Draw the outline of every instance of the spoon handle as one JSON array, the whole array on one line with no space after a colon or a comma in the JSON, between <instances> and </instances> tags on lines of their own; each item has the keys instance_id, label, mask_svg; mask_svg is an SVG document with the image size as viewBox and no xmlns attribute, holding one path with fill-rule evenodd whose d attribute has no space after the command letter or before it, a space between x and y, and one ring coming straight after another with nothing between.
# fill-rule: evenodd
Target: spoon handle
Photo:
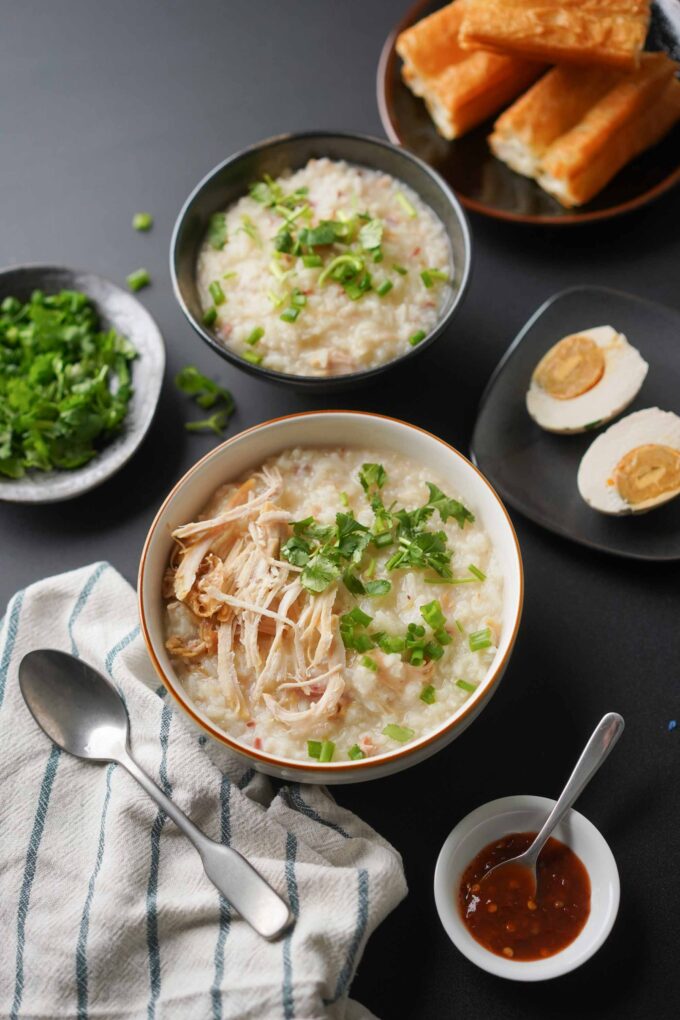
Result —
<instances>
[{"instance_id":1,"label":"spoon handle","mask_svg":"<svg viewBox=\"0 0 680 1020\"><path fill-rule=\"evenodd\" d=\"M592 734L560 796L549 816L532 844L525 854L535 862L548 838L608 756L624 729L624 719L617 713L607 713L601 720Z\"/></svg>"},{"instance_id":2,"label":"spoon handle","mask_svg":"<svg viewBox=\"0 0 680 1020\"><path fill-rule=\"evenodd\" d=\"M170 818L191 842L200 855L206 874L219 891L253 929L267 939L275 939L292 923L292 916L286 904L259 873L233 848L215 842L206 836L147 775L128 752L118 760L147 793Z\"/></svg>"}]
</instances>

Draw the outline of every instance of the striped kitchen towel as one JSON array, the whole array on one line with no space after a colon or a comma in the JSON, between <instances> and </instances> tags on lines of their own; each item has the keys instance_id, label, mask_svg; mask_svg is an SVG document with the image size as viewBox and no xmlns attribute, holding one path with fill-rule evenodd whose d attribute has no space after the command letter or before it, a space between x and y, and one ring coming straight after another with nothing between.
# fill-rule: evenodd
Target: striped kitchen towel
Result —
<instances>
[{"instance_id":1,"label":"striped kitchen towel","mask_svg":"<svg viewBox=\"0 0 680 1020\"><path fill-rule=\"evenodd\" d=\"M275 794L269 781L206 740L173 706L150 666L139 631L134 590L105 562L32 584L11 600L0 629L0 905L3 939L0 957L0 1016L12 1018L144 1018L148 1020L319 1018L370 1018L370 1012L348 998L348 990L369 934L407 892L399 854L367 825L337 805L323 788L287 785ZM59 751L36 726L22 700L16 675L22 655L37 647L59 648L80 656L109 676L124 694L131 721L133 753L141 765L203 830L242 851L289 903L297 919L294 928L275 944L266 943L235 915L204 875L196 851L120 766L85 763Z\"/></svg>"}]
</instances>

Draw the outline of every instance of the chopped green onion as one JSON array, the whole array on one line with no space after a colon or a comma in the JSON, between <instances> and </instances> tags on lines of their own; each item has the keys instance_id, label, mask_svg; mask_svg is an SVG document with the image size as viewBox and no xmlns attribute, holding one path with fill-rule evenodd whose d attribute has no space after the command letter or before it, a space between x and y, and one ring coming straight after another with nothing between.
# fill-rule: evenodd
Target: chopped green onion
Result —
<instances>
[{"instance_id":1,"label":"chopped green onion","mask_svg":"<svg viewBox=\"0 0 680 1020\"><path fill-rule=\"evenodd\" d=\"M470 683L462 679L457 679L455 682L456 686L465 691L471 693L476 690L476 685Z\"/></svg>"},{"instance_id":2,"label":"chopped green onion","mask_svg":"<svg viewBox=\"0 0 680 1020\"><path fill-rule=\"evenodd\" d=\"M446 282L448 278L447 274L442 271L435 268L424 269L420 274L421 279L425 287L429 289L433 286L435 281L441 281Z\"/></svg>"},{"instance_id":3,"label":"chopped green onion","mask_svg":"<svg viewBox=\"0 0 680 1020\"><path fill-rule=\"evenodd\" d=\"M377 289L378 296L382 297L389 293L393 287L393 283L389 280L385 280Z\"/></svg>"},{"instance_id":4,"label":"chopped green onion","mask_svg":"<svg viewBox=\"0 0 680 1020\"><path fill-rule=\"evenodd\" d=\"M365 758L365 754L361 749L358 744L354 744L348 751L348 757L352 760L359 760Z\"/></svg>"},{"instance_id":5,"label":"chopped green onion","mask_svg":"<svg viewBox=\"0 0 680 1020\"><path fill-rule=\"evenodd\" d=\"M397 264L393 264L392 268L396 272L402 276L407 275L408 269L402 266Z\"/></svg>"},{"instance_id":6,"label":"chopped green onion","mask_svg":"<svg viewBox=\"0 0 680 1020\"><path fill-rule=\"evenodd\" d=\"M322 266L323 261L320 255L314 254L302 255L302 261L305 268L314 268Z\"/></svg>"},{"instance_id":7,"label":"chopped green onion","mask_svg":"<svg viewBox=\"0 0 680 1020\"><path fill-rule=\"evenodd\" d=\"M207 240L211 247L216 250L221 250L224 246L227 240L226 213L215 213L210 218L207 236Z\"/></svg>"},{"instance_id":8,"label":"chopped green onion","mask_svg":"<svg viewBox=\"0 0 680 1020\"><path fill-rule=\"evenodd\" d=\"M405 727L395 724L387 724L382 732L385 736L402 743L410 740L415 736L415 731L407 727Z\"/></svg>"},{"instance_id":9,"label":"chopped green onion","mask_svg":"<svg viewBox=\"0 0 680 1020\"><path fill-rule=\"evenodd\" d=\"M392 532L386 531L374 536L372 541L375 546L379 548L384 547L391 544L393 540Z\"/></svg>"},{"instance_id":10,"label":"chopped green onion","mask_svg":"<svg viewBox=\"0 0 680 1020\"><path fill-rule=\"evenodd\" d=\"M247 338L245 339L245 343L252 346L258 343L260 339L264 336L264 329L259 326L254 328Z\"/></svg>"},{"instance_id":11,"label":"chopped green onion","mask_svg":"<svg viewBox=\"0 0 680 1020\"><path fill-rule=\"evenodd\" d=\"M230 271L226 273L224 273L222 278L226 281L230 280L231 279L237 278L238 274L234 271Z\"/></svg>"},{"instance_id":12,"label":"chopped green onion","mask_svg":"<svg viewBox=\"0 0 680 1020\"><path fill-rule=\"evenodd\" d=\"M363 259L347 254L337 256L328 263L318 278L319 285L323 285L332 273L341 266L347 266L352 268L354 274L360 272L363 267Z\"/></svg>"},{"instance_id":13,"label":"chopped green onion","mask_svg":"<svg viewBox=\"0 0 680 1020\"><path fill-rule=\"evenodd\" d=\"M292 306L287 308L281 313L280 318L282 321L292 323L296 321L300 313L300 308Z\"/></svg>"},{"instance_id":14,"label":"chopped green onion","mask_svg":"<svg viewBox=\"0 0 680 1020\"><path fill-rule=\"evenodd\" d=\"M430 641L425 646L423 650L425 657L436 660L440 659L444 653L442 646L437 641Z\"/></svg>"},{"instance_id":15,"label":"chopped green onion","mask_svg":"<svg viewBox=\"0 0 680 1020\"><path fill-rule=\"evenodd\" d=\"M213 305L203 313L202 320L204 325L209 326L213 325L217 318L217 310Z\"/></svg>"},{"instance_id":16,"label":"chopped green onion","mask_svg":"<svg viewBox=\"0 0 680 1020\"><path fill-rule=\"evenodd\" d=\"M271 290L266 291L267 296L275 308L280 306L284 303L285 299L285 295L277 295Z\"/></svg>"},{"instance_id":17,"label":"chopped green onion","mask_svg":"<svg viewBox=\"0 0 680 1020\"><path fill-rule=\"evenodd\" d=\"M215 306L218 306L226 300L224 292L219 282L220 281L212 281L209 285L208 289L213 300Z\"/></svg>"},{"instance_id":18,"label":"chopped green onion","mask_svg":"<svg viewBox=\"0 0 680 1020\"><path fill-rule=\"evenodd\" d=\"M450 634L442 627L437 629L434 634L435 639L439 642L439 644L444 646L452 643L452 638Z\"/></svg>"},{"instance_id":19,"label":"chopped green onion","mask_svg":"<svg viewBox=\"0 0 680 1020\"><path fill-rule=\"evenodd\" d=\"M327 740L323 740L321 744L319 759L320 762L324 763L332 761L335 749L335 744L331 741Z\"/></svg>"},{"instance_id":20,"label":"chopped green onion","mask_svg":"<svg viewBox=\"0 0 680 1020\"><path fill-rule=\"evenodd\" d=\"M478 568L474 565L469 565L468 569L470 573L480 581L486 580L486 575Z\"/></svg>"},{"instance_id":21,"label":"chopped green onion","mask_svg":"<svg viewBox=\"0 0 680 1020\"><path fill-rule=\"evenodd\" d=\"M242 358L248 362L254 365L258 365L262 362L263 358L263 354L256 352L252 350L247 350L242 353Z\"/></svg>"},{"instance_id":22,"label":"chopped green onion","mask_svg":"<svg viewBox=\"0 0 680 1020\"><path fill-rule=\"evenodd\" d=\"M305 306L307 302L307 298L306 295L297 290L293 294L291 298L291 304L296 307L301 308Z\"/></svg>"},{"instance_id":23,"label":"chopped green onion","mask_svg":"<svg viewBox=\"0 0 680 1020\"><path fill-rule=\"evenodd\" d=\"M248 215L243 215L241 218L241 227L238 229L244 232L256 243L261 246L261 240L256 225Z\"/></svg>"},{"instance_id":24,"label":"chopped green onion","mask_svg":"<svg viewBox=\"0 0 680 1020\"><path fill-rule=\"evenodd\" d=\"M276 259L272 259L269 264L269 268L271 273L280 281L285 279L288 275L289 271L285 271L280 265Z\"/></svg>"},{"instance_id":25,"label":"chopped green onion","mask_svg":"<svg viewBox=\"0 0 680 1020\"><path fill-rule=\"evenodd\" d=\"M151 278L149 272L144 268L140 268L127 276L126 281L130 289L134 292L136 292L147 286L151 283Z\"/></svg>"},{"instance_id":26,"label":"chopped green onion","mask_svg":"<svg viewBox=\"0 0 680 1020\"><path fill-rule=\"evenodd\" d=\"M405 212L410 218L417 218L417 212L414 206L402 192L398 191L395 196L397 201Z\"/></svg>"},{"instance_id":27,"label":"chopped green onion","mask_svg":"<svg viewBox=\"0 0 680 1020\"><path fill-rule=\"evenodd\" d=\"M442 610L441 605L437 599L420 607L420 614L433 631L445 626L446 618Z\"/></svg>"},{"instance_id":28,"label":"chopped green onion","mask_svg":"<svg viewBox=\"0 0 680 1020\"><path fill-rule=\"evenodd\" d=\"M340 501L345 507L349 507L349 499L346 492L342 491L339 494Z\"/></svg>"},{"instance_id":29,"label":"chopped green onion","mask_svg":"<svg viewBox=\"0 0 680 1020\"><path fill-rule=\"evenodd\" d=\"M423 688L420 695L420 699L427 704L432 704L436 701L435 688L430 684Z\"/></svg>"},{"instance_id":30,"label":"chopped green onion","mask_svg":"<svg viewBox=\"0 0 680 1020\"><path fill-rule=\"evenodd\" d=\"M364 578L369 579L374 575L376 566L376 561L374 558L370 558L368 566L363 573Z\"/></svg>"},{"instance_id":31,"label":"chopped green onion","mask_svg":"<svg viewBox=\"0 0 680 1020\"><path fill-rule=\"evenodd\" d=\"M153 218L151 214L142 212L141 213L137 213L133 216L132 225L135 230L145 232L151 229L153 222Z\"/></svg>"},{"instance_id":32,"label":"chopped green onion","mask_svg":"<svg viewBox=\"0 0 680 1020\"><path fill-rule=\"evenodd\" d=\"M470 633L469 638L469 647L471 651L479 651L492 645L490 628L488 627L478 631Z\"/></svg>"},{"instance_id":33,"label":"chopped green onion","mask_svg":"<svg viewBox=\"0 0 680 1020\"><path fill-rule=\"evenodd\" d=\"M418 330L410 336L409 341L409 345L415 346L421 342L426 336L426 332L422 330Z\"/></svg>"},{"instance_id":34,"label":"chopped green onion","mask_svg":"<svg viewBox=\"0 0 680 1020\"><path fill-rule=\"evenodd\" d=\"M456 627L461 634L465 633L464 632L464 629L462 625L458 619L455 619L454 622Z\"/></svg>"},{"instance_id":35,"label":"chopped green onion","mask_svg":"<svg viewBox=\"0 0 680 1020\"><path fill-rule=\"evenodd\" d=\"M377 673L378 665L374 659L367 655L364 655L361 660L361 665L370 670Z\"/></svg>"},{"instance_id":36,"label":"chopped green onion","mask_svg":"<svg viewBox=\"0 0 680 1020\"><path fill-rule=\"evenodd\" d=\"M373 618L364 612L356 605L350 612L344 615L352 622L364 627L371 623Z\"/></svg>"},{"instance_id":37,"label":"chopped green onion","mask_svg":"<svg viewBox=\"0 0 680 1020\"><path fill-rule=\"evenodd\" d=\"M372 259L372 261L377 264L382 262L384 257L383 254L382 249L379 248L375 250Z\"/></svg>"},{"instance_id":38,"label":"chopped green onion","mask_svg":"<svg viewBox=\"0 0 680 1020\"><path fill-rule=\"evenodd\" d=\"M385 654L393 654L400 653L404 650L406 642L404 638L394 635L380 634L378 638L378 645Z\"/></svg>"},{"instance_id":39,"label":"chopped green onion","mask_svg":"<svg viewBox=\"0 0 680 1020\"><path fill-rule=\"evenodd\" d=\"M322 745L321 741L307 740L307 748L309 757L319 759L321 753Z\"/></svg>"}]
</instances>

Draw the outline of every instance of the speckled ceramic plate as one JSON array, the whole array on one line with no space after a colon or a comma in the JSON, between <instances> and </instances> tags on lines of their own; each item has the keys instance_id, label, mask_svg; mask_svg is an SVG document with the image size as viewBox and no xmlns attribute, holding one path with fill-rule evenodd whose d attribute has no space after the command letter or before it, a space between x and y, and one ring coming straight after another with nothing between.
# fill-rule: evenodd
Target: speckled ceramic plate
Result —
<instances>
[{"instance_id":1,"label":"speckled ceramic plate","mask_svg":"<svg viewBox=\"0 0 680 1020\"><path fill-rule=\"evenodd\" d=\"M110 281L89 272L54 266L28 265L8 268L0 272L0 300L11 295L26 301L33 290L40 289L50 294L66 288L87 293L98 309L104 328L113 328L130 339L139 354L133 365L133 395L122 431L87 465L73 471L31 472L19 480L0 478L0 500L24 503L50 503L73 498L99 485L121 468L132 456L142 441L152 422L160 394L165 364L165 350L161 333L149 313L132 295Z\"/></svg>"},{"instance_id":2,"label":"speckled ceramic plate","mask_svg":"<svg viewBox=\"0 0 680 1020\"><path fill-rule=\"evenodd\" d=\"M391 141L402 145L428 163L451 185L457 197L467 209L496 218L520 223L564 226L611 218L633 210L657 198L680 181L680 124L658 144L626 165L592 201L576 209L565 209L533 181L514 172L492 155L486 140L494 119L481 125L456 141L447 141L438 134L422 100L412 94L401 79L401 60L394 47L398 33L445 5L443 0L418 0L391 32L383 48L377 74L377 94L380 116L385 132ZM655 7L647 44L649 48L666 50L672 56L676 55L677 39Z\"/></svg>"},{"instance_id":3,"label":"speckled ceramic plate","mask_svg":"<svg viewBox=\"0 0 680 1020\"><path fill-rule=\"evenodd\" d=\"M583 287L566 290L548 299L528 321L494 371L482 398L471 446L473 459L499 493L503 500L543 527L582 544L619 556L648 561L680 561L680 498L645 514L616 517L599 513L588 506L579 495L576 482L579 463L587 448L609 425L577 435L561 435L545 432L529 417L525 405L525 396L532 373L541 356L561 337L588 327L608 324L623 332L651 366L640 392L623 414L653 406L680 414L680 312L632 295L598 287Z\"/></svg>"}]
</instances>

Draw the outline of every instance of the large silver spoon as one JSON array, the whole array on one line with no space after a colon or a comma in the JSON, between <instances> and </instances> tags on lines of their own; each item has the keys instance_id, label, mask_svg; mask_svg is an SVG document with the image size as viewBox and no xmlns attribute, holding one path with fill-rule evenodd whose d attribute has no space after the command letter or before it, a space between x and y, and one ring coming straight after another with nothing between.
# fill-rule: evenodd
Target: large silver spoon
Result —
<instances>
[{"instance_id":1,"label":"large silver spoon","mask_svg":"<svg viewBox=\"0 0 680 1020\"><path fill-rule=\"evenodd\" d=\"M514 878L532 899L537 889L537 863L539 855L551 834L604 762L623 732L625 722L620 714L611 712L605 715L594 730L559 798L541 829L527 850L521 854L496 865L483 876L481 883L487 883L491 876L498 880L501 869L505 872L505 878Z\"/></svg>"},{"instance_id":2,"label":"large silver spoon","mask_svg":"<svg viewBox=\"0 0 680 1020\"><path fill-rule=\"evenodd\" d=\"M60 748L79 758L100 762L116 762L124 767L190 840L200 855L206 874L231 905L258 933L268 939L274 939L291 924L292 916L287 905L250 864L235 850L210 839L161 791L132 758L129 746L129 723L125 705L113 685L103 676L85 662L61 651L42 649L26 654L19 665L19 679L22 695L36 722Z\"/></svg>"}]
</instances>

